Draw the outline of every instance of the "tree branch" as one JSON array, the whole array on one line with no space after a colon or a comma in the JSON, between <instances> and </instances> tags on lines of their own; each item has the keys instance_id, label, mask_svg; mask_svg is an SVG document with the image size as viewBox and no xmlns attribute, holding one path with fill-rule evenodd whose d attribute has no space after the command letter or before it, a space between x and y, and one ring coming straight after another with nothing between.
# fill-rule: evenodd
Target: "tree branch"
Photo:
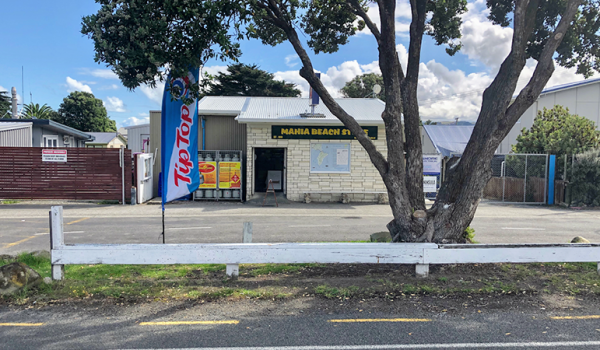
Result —
<instances>
[{"instance_id":1,"label":"tree branch","mask_svg":"<svg viewBox=\"0 0 600 350\"><path fill-rule=\"evenodd\" d=\"M362 18L369 29L375 37L378 43L380 45L381 35L375 23L373 23L369 16L367 14L360 5L359 1L357 0L350 0L349 2L352 7L355 11L356 14Z\"/></svg>"},{"instance_id":2,"label":"tree branch","mask_svg":"<svg viewBox=\"0 0 600 350\"><path fill-rule=\"evenodd\" d=\"M554 53L562 41L582 1L583 0L570 0L560 20L558 25L544 46L541 54L533 74L529 82L521 91L513 103L507 108L506 113L505 122L511 127L518 119L537 98L549 80L555 68L553 58Z\"/></svg>"},{"instance_id":3,"label":"tree branch","mask_svg":"<svg viewBox=\"0 0 600 350\"><path fill-rule=\"evenodd\" d=\"M315 74L310 58L301 43L296 31L290 23L283 19L283 10L276 5L274 0L269 0L269 7L272 11L276 25L284 31L299 57L303 65L300 71L300 75L307 80L310 85L318 94L327 108L354 134L358 141L366 151L375 167L383 177L388 171L388 162L382 154L378 151L373 143L356 120L338 105Z\"/></svg>"}]
</instances>

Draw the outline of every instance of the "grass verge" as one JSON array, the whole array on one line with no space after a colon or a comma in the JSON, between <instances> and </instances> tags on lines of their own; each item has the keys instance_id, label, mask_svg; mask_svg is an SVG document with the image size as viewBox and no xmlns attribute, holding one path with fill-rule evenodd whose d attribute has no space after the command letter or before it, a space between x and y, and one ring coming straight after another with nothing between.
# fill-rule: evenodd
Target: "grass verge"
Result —
<instances>
[{"instance_id":1,"label":"grass verge","mask_svg":"<svg viewBox=\"0 0 600 350\"><path fill-rule=\"evenodd\" d=\"M17 295L0 297L0 303L22 304L104 299L120 302L157 301L186 299L199 300L280 299L310 297L317 297L329 299L376 298L391 299L422 295L501 294L566 294L571 295L600 294L600 280L594 263L566 263L562 264L483 264L432 266L429 279L418 279L413 276L414 267L409 265L362 264L257 264L240 266L240 277L236 280L227 279L225 275L225 265L67 265L65 271L65 280L22 292ZM0 260L0 266L16 261L23 262L45 277L50 276L51 265L49 259L22 253L16 259Z\"/></svg>"}]
</instances>

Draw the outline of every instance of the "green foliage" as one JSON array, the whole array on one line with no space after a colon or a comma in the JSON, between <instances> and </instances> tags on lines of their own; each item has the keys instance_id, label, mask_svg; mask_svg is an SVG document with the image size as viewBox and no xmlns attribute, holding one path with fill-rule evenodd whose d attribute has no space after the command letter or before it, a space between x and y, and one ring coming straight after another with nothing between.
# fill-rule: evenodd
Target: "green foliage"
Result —
<instances>
[{"instance_id":1,"label":"green foliage","mask_svg":"<svg viewBox=\"0 0 600 350\"><path fill-rule=\"evenodd\" d=\"M239 63L227 67L227 73L220 72L215 76L210 76L208 84L201 94L211 96L260 96L283 97L300 97L301 91L297 89L295 84L282 81L275 80L273 74L260 69L255 65L248 65Z\"/></svg>"},{"instance_id":2,"label":"green foliage","mask_svg":"<svg viewBox=\"0 0 600 350\"><path fill-rule=\"evenodd\" d=\"M108 117L105 107L100 99L95 98L93 94L85 92L76 91L71 93L63 100L57 113L53 113L51 119L68 126L86 132L116 132L116 122Z\"/></svg>"},{"instance_id":3,"label":"green foliage","mask_svg":"<svg viewBox=\"0 0 600 350\"><path fill-rule=\"evenodd\" d=\"M600 149L596 149L585 152L576 156L573 166L572 175L569 186L571 197L571 205L578 206L600 206Z\"/></svg>"},{"instance_id":4,"label":"green foliage","mask_svg":"<svg viewBox=\"0 0 600 350\"><path fill-rule=\"evenodd\" d=\"M596 0L583 0L573 21L557 50L557 55L555 59L560 65L568 68L577 67L577 73L589 77L600 68L597 58L600 54L600 38L598 34L600 27L600 7ZM535 21L534 30L528 41L527 54L529 58L538 59L545 44L552 34L566 7L568 0L549 0L537 2L537 17L530 19ZM489 19L495 23L507 27L511 24L514 8L514 0L487 0L487 5L490 10Z\"/></svg>"},{"instance_id":5,"label":"green foliage","mask_svg":"<svg viewBox=\"0 0 600 350\"><path fill-rule=\"evenodd\" d=\"M345 85L340 91L344 97L353 98L364 98L368 96L373 94L373 86L377 84L382 88L381 92L376 96L381 100L385 102L386 98L384 85L383 78L380 74L372 73L368 73L366 74L360 75L345 84Z\"/></svg>"},{"instance_id":6,"label":"green foliage","mask_svg":"<svg viewBox=\"0 0 600 350\"><path fill-rule=\"evenodd\" d=\"M41 106L32 102L32 103L24 106L24 113L27 118L32 118L34 117L38 119L49 119L53 116L52 112L53 112L52 108L45 104Z\"/></svg>"},{"instance_id":7,"label":"green foliage","mask_svg":"<svg viewBox=\"0 0 600 350\"><path fill-rule=\"evenodd\" d=\"M83 18L81 32L93 40L95 51L95 60L109 65L127 88L132 89L144 84L154 86L165 78L164 71L168 68L173 75L181 76L189 66L200 67L210 59L231 60L236 62L241 55L239 40L246 38L260 39L263 44L275 46L286 41L292 28L299 28L305 34L308 46L316 53L332 53L338 51L340 46L346 44L349 38L365 27L364 21L360 20L352 1L336 0L291 0L285 1L245 0L241 1L225 0L204 1L200 0L127 0L121 1L95 0L102 6L97 13ZM448 52L452 54L461 47L455 40L460 38L461 15L466 11L466 0L435 0L427 3L427 33L433 37L437 45L449 45ZM369 0L357 0L358 7L367 12ZM192 95L199 96L201 87L194 85L189 87ZM273 19L273 5L276 9L279 23Z\"/></svg>"},{"instance_id":8,"label":"green foliage","mask_svg":"<svg viewBox=\"0 0 600 350\"><path fill-rule=\"evenodd\" d=\"M518 153L535 153L559 155L580 153L590 149L598 147L600 143L600 134L592 121L584 117L570 114L569 110L558 105L549 110L544 108L543 112L539 111L530 130L523 129L521 133L517 138L517 144L513 146L513 152Z\"/></svg>"},{"instance_id":9,"label":"green foliage","mask_svg":"<svg viewBox=\"0 0 600 350\"><path fill-rule=\"evenodd\" d=\"M464 232L463 237L468 243L476 243L474 240L475 234L475 230L469 226L469 227L466 228Z\"/></svg>"},{"instance_id":10,"label":"green foliage","mask_svg":"<svg viewBox=\"0 0 600 350\"><path fill-rule=\"evenodd\" d=\"M11 99L7 91L0 91L0 118L11 118L11 117L10 113L6 114L11 110Z\"/></svg>"}]
</instances>

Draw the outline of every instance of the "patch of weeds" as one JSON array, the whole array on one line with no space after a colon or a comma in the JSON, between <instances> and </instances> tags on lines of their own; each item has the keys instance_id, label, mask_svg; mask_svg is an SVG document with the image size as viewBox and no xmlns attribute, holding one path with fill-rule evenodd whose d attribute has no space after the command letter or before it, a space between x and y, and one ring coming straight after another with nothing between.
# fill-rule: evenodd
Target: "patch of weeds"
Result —
<instances>
[{"instance_id":1,"label":"patch of weeds","mask_svg":"<svg viewBox=\"0 0 600 350\"><path fill-rule=\"evenodd\" d=\"M466 242L471 243L479 243L474 240L475 234L475 230L469 226L469 227L466 228L463 234L463 238L464 238Z\"/></svg>"},{"instance_id":2,"label":"patch of weeds","mask_svg":"<svg viewBox=\"0 0 600 350\"><path fill-rule=\"evenodd\" d=\"M108 205L119 204L119 201L117 200L103 200L98 202L95 204L102 205Z\"/></svg>"},{"instance_id":3,"label":"patch of weeds","mask_svg":"<svg viewBox=\"0 0 600 350\"><path fill-rule=\"evenodd\" d=\"M0 200L0 205L3 204L16 204L20 202L17 200Z\"/></svg>"},{"instance_id":4,"label":"patch of weeds","mask_svg":"<svg viewBox=\"0 0 600 350\"><path fill-rule=\"evenodd\" d=\"M248 270L248 273L253 276L265 275L276 274L283 274L295 273L302 270L307 267L309 267L314 264L263 264L259 265L254 265L246 266L242 265L241 270Z\"/></svg>"},{"instance_id":5,"label":"patch of weeds","mask_svg":"<svg viewBox=\"0 0 600 350\"><path fill-rule=\"evenodd\" d=\"M413 284L406 284L402 286L402 292L405 293L409 294L413 294L418 292L418 288L417 287L412 285Z\"/></svg>"},{"instance_id":6,"label":"patch of weeds","mask_svg":"<svg viewBox=\"0 0 600 350\"><path fill-rule=\"evenodd\" d=\"M438 281L443 282L444 282L444 283L448 281L448 278L443 276L442 277L438 277Z\"/></svg>"},{"instance_id":7,"label":"patch of weeds","mask_svg":"<svg viewBox=\"0 0 600 350\"><path fill-rule=\"evenodd\" d=\"M320 285L315 288L314 292L315 294L325 296L323 297L331 299L334 298L350 298L359 294L360 288L356 286L352 286L345 288L341 288L331 287L327 285Z\"/></svg>"}]
</instances>

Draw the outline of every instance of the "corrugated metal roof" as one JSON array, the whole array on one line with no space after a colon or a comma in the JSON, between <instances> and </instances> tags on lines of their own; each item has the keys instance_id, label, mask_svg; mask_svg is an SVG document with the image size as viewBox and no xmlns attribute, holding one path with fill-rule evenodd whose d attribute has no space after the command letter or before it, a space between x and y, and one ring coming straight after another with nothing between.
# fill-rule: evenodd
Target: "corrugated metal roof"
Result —
<instances>
[{"instance_id":1,"label":"corrugated metal roof","mask_svg":"<svg viewBox=\"0 0 600 350\"><path fill-rule=\"evenodd\" d=\"M232 96L206 96L199 101L198 106L198 115L230 115L237 116L242 110L246 101L250 97L242 96L244 97Z\"/></svg>"},{"instance_id":2,"label":"corrugated metal roof","mask_svg":"<svg viewBox=\"0 0 600 350\"><path fill-rule=\"evenodd\" d=\"M117 138L117 133L113 132L88 132L88 134L96 138L95 139L95 140L91 142L89 140L88 143L94 143L103 144L111 142L116 136Z\"/></svg>"},{"instance_id":3,"label":"corrugated metal roof","mask_svg":"<svg viewBox=\"0 0 600 350\"><path fill-rule=\"evenodd\" d=\"M24 128L28 128L32 126L32 123L30 122L21 123L19 122L3 122L1 123L0 124L0 130L7 130Z\"/></svg>"},{"instance_id":4,"label":"corrugated metal roof","mask_svg":"<svg viewBox=\"0 0 600 350\"><path fill-rule=\"evenodd\" d=\"M236 119L240 122L268 122L279 121L305 123L341 123L327 108L323 103L317 105L314 113L324 115L324 118L310 118L302 117L300 114L311 113L311 108L309 104L309 99L305 98L251 97L244 109ZM384 124L381 115L386 105L381 100L369 98L360 99L344 98L334 99L341 107L358 121L362 123Z\"/></svg>"},{"instance_id":5,"label":"corrugated metal roof","mask_svg":"<svg viewBox=\"0 0 600 350\"><path fill-rule=\"evenodd\" d=\"M249 97L227 96L206 96L198 104L198 115L235 115L240 123L255 122L269 122L278 121L308 123L341 123L322 103L316 106L314 114L323 114L325 118L304 118L299 114L310 113L311 109L308 98L284 97ZM364 123L383 124L381 116L386 104L379 99L365 98L340 98L335 100L341 107L358 121Z\"/></svg>"},{"instance_id":6,"label":"corrugated metal roof","mask_svg":"<svg viewBox=\"0 0 600 350\"><path fill-rule=\"evenodd\" d=\"M466 126L454 125L423 125L424 129L431 140L436 150L444 156L448 157L452 154L462 154L464 151L473 131L474 127L473 125Z\"/></svg>"},{"instance_id":7,"label":"corrugated metal roof","mask_svg":"<svg viewBox=\"0 0 600 350\"><path fill-rule=\"evenodd\" d=\"M588 79L580 81L564 84L554 86L544 89L541 93L541 95L558 91L572 88L584 85L592 84L595 83L600 82L600 78L596 78L594 79Z\"/></svg>"},{"instance_id":8,"label":"corrugated metal roof","mask_svg":"<svg viewBox=\"0 0 600 350\"><path fill-rule=\"evenodd\" d=\"M139 128L149 128L151 124L147 123L146 124L142 124L134 125L123 127L123 129L127 130Z\"/></svg>"}]
</instances>

